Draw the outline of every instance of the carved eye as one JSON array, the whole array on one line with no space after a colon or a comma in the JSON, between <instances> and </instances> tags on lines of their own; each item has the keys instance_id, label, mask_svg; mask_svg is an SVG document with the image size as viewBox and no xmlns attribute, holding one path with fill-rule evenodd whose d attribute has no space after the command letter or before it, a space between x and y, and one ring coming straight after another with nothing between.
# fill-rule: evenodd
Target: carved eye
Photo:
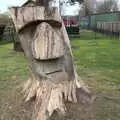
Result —
<instances>
[{"instance_id":1,"label":"carved eye","mask_svg":"<svg viewBox=\"0 0 120 120\"><path fill-rule=\"evenodd\" d=\"M32 26L36 27L40 24L44 22L49 24L51 27L56 28L61 28L62 26L63 25L59 22L52 20L42 20L40 21L39 19L38 21L30 22L20 29L19 30L18 32L21 33L21 31L25 31L23 30L30 26Z\"/></svg>"},{"instance_id":2,"label":"carved eye","mask_svg":"<svg viewBox=\"0 0 120 120\"><path fill-rule=\"evenodd\" d=\"M52 20L46 20L41 22L46 22L47 23L51 26L53 27L60 28L62 27L62 24L60 22Z\"/></svg>"}]
</instances>

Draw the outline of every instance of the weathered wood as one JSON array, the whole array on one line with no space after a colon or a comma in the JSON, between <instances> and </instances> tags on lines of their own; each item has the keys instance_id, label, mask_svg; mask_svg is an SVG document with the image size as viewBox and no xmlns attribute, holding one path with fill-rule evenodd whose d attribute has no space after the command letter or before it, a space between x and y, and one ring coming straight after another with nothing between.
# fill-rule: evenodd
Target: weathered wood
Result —
<instances>
[{"instance_id":1,"label":"weathered wood","mask_svg":"<svg viewBox=\"0 0 120 120\"><path fill-rule=\"evenodd\" d=\"M78 79L79 81L79 78L75 69L73 62L73 60L71 48L69 40L64 24L61 20L61 18L58 12L57 8L49 8L51 12L54 9L53 13L49 12L48 9L46 9L42 7L22 7L20 8L12 8L12 15L14 23L19 34L20 40L25 54L28 59L29 63L30 73L30 77L29 81L25 84L24 88L25 94L25 101L34 101L34 108L33 119L36 120L46 120L52 115L55 110L58 110L65 114L66 109L65 104L66 100L67 101L75 103L77 102L88 103L92 103L94 99L91 95L89 91L83 87L83 84L79 84ZM44 13L47 13L47 18L46 16ZM58 23L60 24L56 24L56 22ZM33 13L35 14L30 14Z\"/></svg>"},{"instance_id":2,"label":"weathered wood","mask_svg":"<svg viewBox=\"0 0 120 120\"><path fill-rule=\"evenodd\" d=\"M21 30L23 28L28 24L32 22L36 22L40 21L41 22L46 21L52 23L53 23L53 27L56 23L57 24L61 25L62 19L61 21L61 17L57 14L58 12L58 10L54 8L48 8L36 6L34 7L16 7L10 8L11 15L13 19L14 23L16 27L17 32Z\"/></svg>"},{"instance_id":3,"label":"weathered wood","mask_svg":"<svg viewBox=\"0 0 120 120\"><path fill-rule=\"evenodd\" d=\"M48 59L52 59L61 58L59 57L64 56L65 53L64 42L58 28L54 28L54 30L51 25L45 22L43 22L37 26L33 39L32 44L32 51L34 58L42 60Z\"/></svg>"}]
</instances>

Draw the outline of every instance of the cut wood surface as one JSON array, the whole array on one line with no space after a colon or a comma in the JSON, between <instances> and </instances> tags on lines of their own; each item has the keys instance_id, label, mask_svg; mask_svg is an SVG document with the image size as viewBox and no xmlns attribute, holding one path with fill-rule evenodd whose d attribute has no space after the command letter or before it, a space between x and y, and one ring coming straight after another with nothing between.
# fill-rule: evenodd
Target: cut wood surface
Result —
<instances>
[{"instance_id":1,"label":"cut wood surface","mask_svg":"<svg viewBox=\"0 0 120 120\"><path fill-rule=\"evenodd\" d=\"M54 23L55 25L55 21L57 24L61 24L62 21L60 16L58 14L58 9L54 8L48 8L37 6L33 7L16 7L10 8L10 10L12 17L14 21L14 23L16 27L17 32L22 28L26 26L28 23L40 21L40 22L45 21L50 21L48 22L54 21L53 25Z\"/></svg>"}]
</instances>

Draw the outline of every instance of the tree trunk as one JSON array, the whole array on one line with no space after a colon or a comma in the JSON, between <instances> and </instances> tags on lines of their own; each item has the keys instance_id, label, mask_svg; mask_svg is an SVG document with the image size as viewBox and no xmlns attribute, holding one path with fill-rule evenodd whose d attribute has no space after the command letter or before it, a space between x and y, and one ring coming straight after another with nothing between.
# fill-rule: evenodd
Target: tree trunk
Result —
<instances>
[{"instance_id":1,"label":"tree trunk","mask_svg":"<svg viewBox=\"0 0 120 120\"><path fill-rule=\"evenodd\" d=\"M49 6L49 2L53 0L35 0L36 4L40 6L48 7Z\"/></svg>"},{"instance_id":2,"label":"tree trunk","mask_svg":"<svg viewBox=\"0 0 120 120\"><path fill-rule=\"evenodd\" d=\"M30 76L28 81L27 82L24 87L25 97L25 102L32 101L34 102L34 106L33 119L36 120L47 120L52 114L56 109L64 114L66 110L65 103L67 101L75 103L79 102L86 103L91 103L93 102L93 98L89 91L81 84L80 85L78 81L79 79L74 66L73 63L71 47L70 45L68 36L64 25L57 9L58 8L47 8L36 6L38 7L26 7L12 8L10 9L12 17L16 27L16 29L19 35L21 44L29 63Z\"/></svg>"}]
</instances>

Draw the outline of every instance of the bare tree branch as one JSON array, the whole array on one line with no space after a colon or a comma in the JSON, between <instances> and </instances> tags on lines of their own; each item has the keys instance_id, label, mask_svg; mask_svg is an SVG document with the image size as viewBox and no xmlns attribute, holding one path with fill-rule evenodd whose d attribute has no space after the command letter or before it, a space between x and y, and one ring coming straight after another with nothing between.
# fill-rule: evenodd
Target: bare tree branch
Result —
<instances>
[{"instance_id":1,"label":"bare tree branch","mask_svg":"<svg viewBox=\"0 0 120 120\"><path fill-rule=\"evenodd\" d=\"M97 11L98 12L104 12L117 11L118 9L118 7L117 0L107 0L103 2L98 6Z\"/></svg>"}]
</instances>

